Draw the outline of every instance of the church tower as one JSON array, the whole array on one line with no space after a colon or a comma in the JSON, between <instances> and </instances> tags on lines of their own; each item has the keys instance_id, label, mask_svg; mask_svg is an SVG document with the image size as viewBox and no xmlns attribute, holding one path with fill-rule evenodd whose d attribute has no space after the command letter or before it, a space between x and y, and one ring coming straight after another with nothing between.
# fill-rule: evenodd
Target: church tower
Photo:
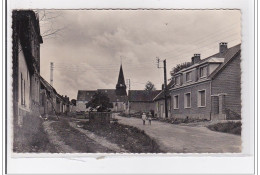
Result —
<instances>
[{"instance_id":1,"label":"church tower","mask_svg":"<svg viewBox=\"0 0 260 175\"><path fill-rule=\"evenodd\" d=\"M118 81L116 85L116 95L121 96L125 96L127 95L126 90L126 88L124 76L122 66L122 65L121 63L119 74Z\"/></svg>"}]
</instances>

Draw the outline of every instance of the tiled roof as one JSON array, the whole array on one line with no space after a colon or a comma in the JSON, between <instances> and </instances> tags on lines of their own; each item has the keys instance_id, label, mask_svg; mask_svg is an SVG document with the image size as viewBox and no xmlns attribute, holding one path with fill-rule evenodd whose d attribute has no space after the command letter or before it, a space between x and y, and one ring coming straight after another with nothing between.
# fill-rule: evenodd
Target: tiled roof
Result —
<instances>
[{"instance_id":1,"label":"tiled roof","mask_svg":"<svg viewBox=\"0 0 260 175\"><path fill-rule=\"evenodd\" d=\"M158 95L160 92L160 90L157 90L149 92L145 90L129 90L128 98L130 102L152 102L154 97Z\"/></svg>"},{"instance_id":2,"label":"tiled roof","mask_svg":"<svg viewBox=\"0 0 260 175\"><path fill-rule=\"evenodd\" d=\"M92 97L97 91L95 90L78 90L77 99L79 101L90 101Z\"/></svg>"},{"instance_id":3,"label":"tiled roof","mask_svg":"<svg viewBox=\"0 0 260 175\"><path fill-rule=\"evenodd\" d=\"M115 89L99 89L95 90L80 90L78 91L77 100L80 101L89 101L91 100L93 95L98 92L101 92L107 95L110 100L110 102L118 102L116 101L123 102L121 101L125 102L127 100L127 96L122 96L116 95L116 93Z\"/></svg>"},{"instance_id":4,"label":"tiled roof","mask_svg":"<svg viewBox=\"0 0 260 175\"><path fill-rule=\"evenodd\" d=\"M224 63L222 64L225 64L229 60L240 50L241 44L237 44L239 45L236 45L232 47L227 49L225 52L221 53L219 52L204 59L203 59L197 63L191 66L181 70L180 71L175 74L177 74L184 71L197 66L205 63L213 61L214 62L223 62L223 61L219 59L223 58L224 59Z\"/></svg>"},{"instance_id":5,"label":"tiled roof","mask_svg":"<svg viewBox=\"0 0 260 175\"><path fill-rule=\"evenodd\" d=\"M53 87L41 76L39 76L41 84L49 91L55 91L53 92L57 93L54 87Z\"/></svg>"},{"instance_id":6,"label":"tiled roof","mask_svg":"<svg viewBox=\"0 0 260 175\"><path fill-rule=\"evenodd\" d=\"M164 99L164 90L161 90L159 94L156 96L155 96L153 100L155 101L158 100ZM173 86L174 82L172 79L167 86L168 90ZM167 96L170 97L170 95Z\"/></svg>"},{"instance_id":7,"label":"tiled roof","mask_svg":"<svg viewBox=\"0 0 260 175\"><path fill-rule=\"evenodd\" d=\"M110 100L110 102L118 102L116 101L123 102L121 101L126 102L127 100L127 96L125 95L117 95L116 93L116 89L98 89L98 91L103 93L107 95Z\"/></svg>"}]
</instances>

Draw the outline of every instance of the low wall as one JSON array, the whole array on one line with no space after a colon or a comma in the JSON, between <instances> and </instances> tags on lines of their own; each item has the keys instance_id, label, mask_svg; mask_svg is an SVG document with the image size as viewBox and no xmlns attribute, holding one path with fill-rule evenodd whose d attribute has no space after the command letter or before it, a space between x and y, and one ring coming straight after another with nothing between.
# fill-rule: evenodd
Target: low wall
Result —
<instances>
[{"instance_id":1,"label":"low wall","mask_svg":"<svg viewBox=\"0 0 260 175\"><path fill-rule=\"evenodd\" d=\"M110 121L112 113L110 112L89 112L89 122L92 123L90 122L95 123L100 123L104 124L106 123L110 123Z\"/></svg>"}]
</instances>

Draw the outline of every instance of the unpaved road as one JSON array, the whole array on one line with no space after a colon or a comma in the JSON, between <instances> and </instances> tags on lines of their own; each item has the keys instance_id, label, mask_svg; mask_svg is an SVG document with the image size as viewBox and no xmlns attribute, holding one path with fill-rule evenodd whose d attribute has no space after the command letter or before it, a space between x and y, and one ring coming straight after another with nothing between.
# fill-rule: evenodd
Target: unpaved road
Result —
<instances>
[{"instance_id":1,"label":"unpaved road","mask_svg":"<svg viewBox=\"0 0 260 175\"><path fill-rule=\"evenodd\" d=\"M78 152L87 153L96 153L103 152L105 153L128 152L117 145L113 143L111 143L105 139L102 138L89 131L77 127L76 121L68 121L68 119L61 119L58 121L44 121L43 125L44 129L47 134L50 141L55 147L58 153L80 153Z\"/></svg>"},{"instance_id":2,"label":"unpaved road","mask_svg":"<svg viewBox=\"0 0 260 175\"><path fill-rule=\"evenodd\" d=\"M237 153L241 152L241 137L236 135L224 133L216 132L212 131L205 127L194 127L175 125L162 122L154 121L153 120L152 125L143 125L141 119L135 118L131 118L121 117L117 115L114 117L117 118L118 122L123 124L133 126L145 131L146 134L155 139L160 146L160 148L166 152L177 153Z\"/></svg>"}]
</instances>

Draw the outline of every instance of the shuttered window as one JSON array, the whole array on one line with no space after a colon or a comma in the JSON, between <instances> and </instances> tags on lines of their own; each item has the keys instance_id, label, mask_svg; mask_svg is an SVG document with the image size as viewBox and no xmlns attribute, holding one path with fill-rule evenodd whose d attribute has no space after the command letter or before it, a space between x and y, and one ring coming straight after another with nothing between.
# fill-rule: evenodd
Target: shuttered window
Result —
<instances>
[{"instance_id":1,"label":"shuttered window","mask_svg":"<svg viewBox=\"0 0 260 175\"><path fill-rule=\"evenodd\" d=\"M185 99L184 100L185 104L185 108L190 108L191 106L191 93L186 93L184 97Z\"/></svg>"},{"instance_id":2,"label":"shuttered window","mask_svg":"<svg viewBox=\"0 0 260 175\"><path fill-rule=\"evenodd\" d=\"M206 105L206 93L205 92L207 91L204 90L200 90L202 91L198 91L198 107L205 107Z\"/></svg>"},{"instance_id":3,"label":"shuttered window","mask_svg":"<svg viewBox=\"0 0 260 175\"><path fill-rule=\"evenodd\" d=\"M191 72L187 72L186 75L186 82L191 81Z\"/></svg>"},{"instance_id":4,"label":"shuttered window","mask_svg":"<svg viewBox=\"0 0 260 175\"><path fill-rule=\"evenodd\" d=\"M207 66L203 66L205 67L201 67L200 70L200 77L206 77L207 75Z\"/></svg>"},{"instance_id":5,"label":"shuttered window","mask_svg":"<svg viewBox=\"0 0 260 175\"><path fill-rule=\"evenodd\" d=\"M175 96L174 97L174 109L178 109L179 107L179 96L177 95Z\"/></svg>"}]
</instances>

